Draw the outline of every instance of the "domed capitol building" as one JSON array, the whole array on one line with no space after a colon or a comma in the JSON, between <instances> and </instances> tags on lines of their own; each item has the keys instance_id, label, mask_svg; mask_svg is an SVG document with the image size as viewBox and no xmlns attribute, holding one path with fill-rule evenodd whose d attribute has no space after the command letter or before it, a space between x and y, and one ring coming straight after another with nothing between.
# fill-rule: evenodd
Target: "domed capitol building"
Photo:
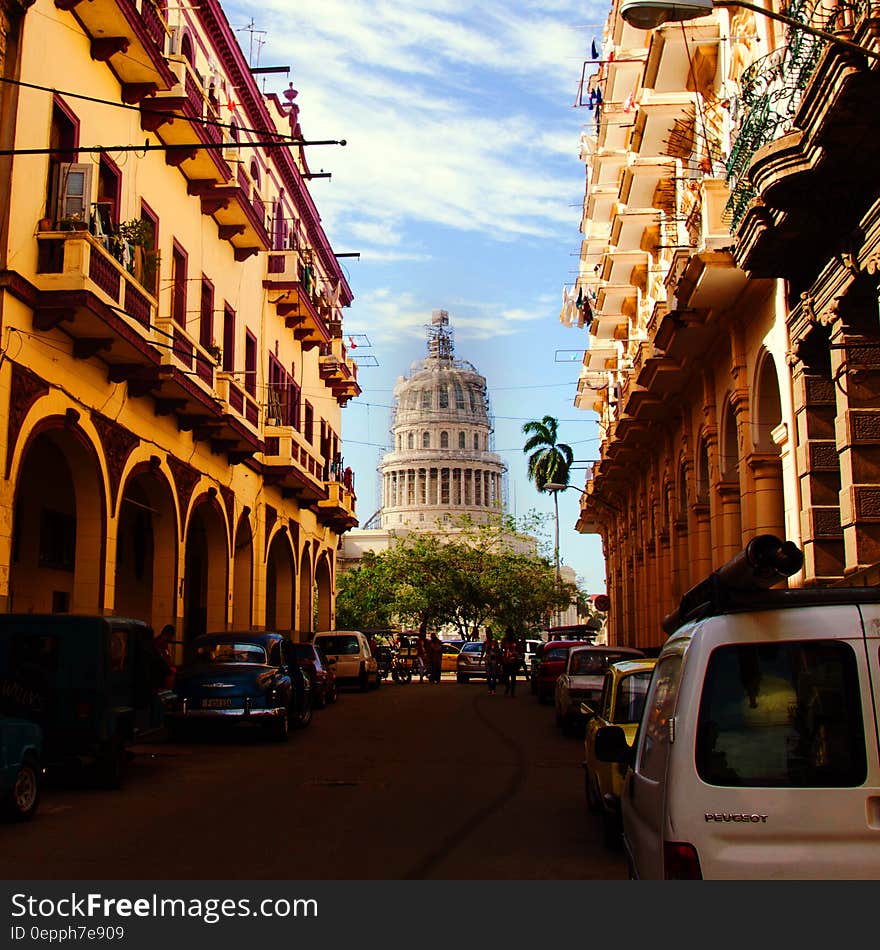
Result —
<instances>
[{"instance_id":1,"label":"domed capitol building","mask_svg":"<svg viewBox=\"0 0 880 950\"><path fill-rule=\"evenodd\" d=\"M383 504L379 515L382 529L431 526L467 515L477 521L504 512L506 465L493 450L493 427L486 381L470 362L454 359L453 335L446 310L434 310L428 332L428 357L414 364L409 378L401 377L395 387L391 429L394 449L385 456L380 466Z\"/></svg>"},{"instance_id":2,"label":"domed capitol building","mask_svg":"<svg viewBox=\"0 0 880 950\"><path fill-rule=\"evenodd\" d=\"M494 426L486 380L470 362L456 359L448 311L434 310L427 331L427 357L413 364L409 377L400 376L395 387L391 420L392 450L384 455L380 465L382 505L362 529L354 528L342 536L337 563L341 571L356 567L366 551L380 553L413 531L426 531L453 537L459 529L458 520L465 515L478 524L506 513L507 466L494 450ZM537 538L516 532L506 535L515 550L532 553L537 551ZM558 624L574 624L579 622L575 604L555 617ZM573 569L563 565L560 576L572 584L576 579Z\"/></svg>"},{"instance_id":3,"label":"domed capitol building","mask_svg":"<svg viewBox=\"0 0 880 950\"><path fill-rule=\"evenodd\" d=\"M385 454L378 468L381 479L381 506L362 529L354 529L343 535L338 561L341 570L355 566L365 551L382 552L395 540L413 530L453 531L460 516L468 515L475 523L506 512L506 465L493 449L493 424L486 380L471 363L455 358L453 336L446 310L434 310L427 331L427 357L413 364L409 377L400 376L395 388L391 422L392 450Z\"/></svg>"}]
</instances>

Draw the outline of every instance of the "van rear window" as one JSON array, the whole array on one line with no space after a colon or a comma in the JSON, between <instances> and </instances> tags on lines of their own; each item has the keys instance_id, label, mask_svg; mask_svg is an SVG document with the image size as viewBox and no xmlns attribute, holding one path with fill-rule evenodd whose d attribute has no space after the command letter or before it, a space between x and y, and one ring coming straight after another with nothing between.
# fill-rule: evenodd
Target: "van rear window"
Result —
<instances>
[{"instance_id":1,"label":"van rear window","mask_svg":"<svg viewBox=\"0 0 880 950\"><path fill-rule=\"evenodd\" d=\"M710 655L701 702L697 736L696 763L700 778L715 786L787 787L855 787L865 782L867 766L856 658L850 645L835 641L804 641L780 643L721 646Z\"/></svg>"},{"instance_id":2,"label":"van rear window","mask_svg":"<svg viewBox=\"0 0 880 950\"><path fill-rule=\"evenodd\" d=\"M335 636L320 637L320 643L321 647L327 655L357 655L359 652L359 646L357 637L350 635L339 635Z\"/></svg>"}]
</instances>

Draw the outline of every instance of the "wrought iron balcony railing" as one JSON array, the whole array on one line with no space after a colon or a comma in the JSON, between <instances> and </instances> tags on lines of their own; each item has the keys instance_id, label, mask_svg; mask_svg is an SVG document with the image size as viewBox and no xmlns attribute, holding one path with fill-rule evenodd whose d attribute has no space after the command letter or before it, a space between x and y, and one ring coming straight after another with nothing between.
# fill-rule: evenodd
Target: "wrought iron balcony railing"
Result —
<instances>
[{"instance_id":1,"label":"wrought iron balcony railing","mask_svg":"<svg viewBox=\"0 0 880 950\"><path fill-rule=\"evenodd\" d=\"M827 41L805 32L791 28L786 30L786 43L753 63L742 75L740 103L742 111L726 167L730 196L725 211L732 233L736 230L756 192L747 177L747 171L753 157L760 148L790 131L804 92L813 76ZM792 0L784 12L792 18L831 33L848 34L868 10L871 0L858 0L827 6L820 0Z\"/></svg>"}]
</instances>

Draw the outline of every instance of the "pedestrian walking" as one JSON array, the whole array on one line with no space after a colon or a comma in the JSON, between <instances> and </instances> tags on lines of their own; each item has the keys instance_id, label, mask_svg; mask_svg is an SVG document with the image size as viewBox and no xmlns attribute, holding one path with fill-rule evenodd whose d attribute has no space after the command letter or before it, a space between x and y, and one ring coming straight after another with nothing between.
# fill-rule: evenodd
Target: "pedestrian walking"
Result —
<instances>
[{"instance_id":1,"label":"pedestrian walking","mask_svg":"<svg viewBox=\"0 0 880 950\"><path fill-rule=\"evenodd\" d=\"M495 694L497 686L499 663L499 649L498 642L490 630L486 635L481 654L486 672L488 692L491 696Z\"/></svg>"},{"instance_id":2,"label":"pedestrian walking","mask_svg":"<svg viewBox=\"0 0 880 950\"><path fill-rule=\"evenodd\" d=\"M443 649L443 645L436 632L433 632L428 645L429 675L429 682L436 683L441 683Z\"/></svg>"},{"instance_id":3,"label":"pedestrian walking","mask_svg":"<svg viewBox=\"0 0 880 950\"><path fill-rule=\"evenodd\" d=\"M419 677L421 683L428 672L428 652L425 633L419 633L416 643L416 665L418 669Z\"/></svg>"},{"instance_id":4,"label":"pedestrian walking","mask_svg":"<svg viewBox=\"0 0 880 950\"><path fill-rule=\"evenodd\" d=\"M518 641L511 631L507 631L500 644L502 669L505 688L504 695L515 696L516 675L521 663L521 657Z\"/></svg>"},{"instance_id":5,"label":"pedestrian walking","mask_svg":"<svg viewBox=\"0 0 880 950\"><path fill-rule=\"evenodd\" d=\"M173 662L172 651L172 645L175 635L175 627L170 623L165 625L153 638L155 668L153 678L157 689L170 689L173 685L176 672L176 668Z\"/></svg>"}]
</instances>

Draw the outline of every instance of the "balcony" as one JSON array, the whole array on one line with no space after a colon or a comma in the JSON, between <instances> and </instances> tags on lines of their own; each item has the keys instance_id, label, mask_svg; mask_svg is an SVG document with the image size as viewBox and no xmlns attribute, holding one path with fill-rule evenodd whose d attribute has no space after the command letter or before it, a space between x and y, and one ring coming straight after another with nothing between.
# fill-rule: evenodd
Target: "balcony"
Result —
<instances>
[{"instance_id":1,"label":"balcony","mask_svg":"<svg viewBox=\"0 0 880 950\"><path fill-rule=\"evenodd\" d=\"M355 496L352 489L339 482L331 481L326 483L328 497L317 502L317 516L319 523L326 525L338 533L358 526L358 521L355 515Z\"/></svg>"},{"instance_id":2,"label":"balcony","mask_svg":"<svg viewBox=\"0 0 880 950\"><path fill-rule=\"evenodd\" d=\"M213 180L191 180L187 187L188 193L199 197L202 204L202 212L213 217L217 223L219 236L233 245L235 261L242 261L254 254L271 247L271 240L267 229L266 212L262 201L253 189L249 179L239 164L237 180L226 183L219 183Z\"/></svg>"},{"instance_id":3,"label":"balcony","mask_svg":"<svg viewBox=\"0 0 880 950\"><path fill-rule=\"evenodd\" d=\"M343 406L352 398L358 396L361 390L357 382L357 366L353 360L347 357L345 347L341 339L334 339L331 344L321 346L319 358L319 376L331 390L335 399Z\"/></svg>"},{"instance_id":4,"label":"balcony","mask_svg":"<svg viewBox=\"0 0 880 950\"><path fill-rule=\"evenodd\" d=\"M644 157L667 156L688 160L694 152L696 141L696 102L694 93L679 92L650 95L642 100L632 132L631 149Z\"/></svg>"},{"instance_id":5,"label":"balcony","mask_svg":"<svg viewBox=\"0 0 880 950\"><path fill-rule=\"evenodd\" d=\"M633 250L654 250L660 242L660 229L662 212L652 208L643 208L620 206L614 217L609 243L622 252Z\"/></svg>"},{"instance_id":6,"label":"balcony","mask_svg":"<svg viewBox=\"0 0 880 950\"><path fill-rule=\"evenodd\" d=\"M272 304L276 305L279 316L283 317L287 327L293 329L294 336L301 344L304 351L318 346L330 345L333 340L327 322L332 312L316 290L313 268L306 261L303 252L295 250L269 252L267 258L263 286L273 292Z\"/></svg>"},{"instance_id":7,"label":"balcony","mask_svg":"<svg viewBox=\"0 0 880 950\"><path fill-rule=\"evenodd\" d=\"M619 199L629 207L639 209L656 208L672 213L674 209L674 196L676 180L682 174L680 161L672 158L648 157L633 159L623 171Z\"/></svg>"},{"instance_id":8,"label":"balcony","mask_svg":"<svg viewBox=\"0 0 880 950\"><path fill-rule=\"evenodd\" d=\"M650 267L650 255L643 250L623 250L611 249L604 258L600 277L610 285L628 285L645 291L648 271Z\"/></svg>"},{"instance_id":9,"label":"balcony","mask_svg":"<svg viewBox=\"0 0 880 950\"><path fill-rule=\"evenodd\" d=\"M261 467L264 479L269 484L278 486L286 497L293 497L302 502L311 503L328 499L328 493L325 480L326 468L324 460L316 454L303 435L292 426L268 424L264 428L265 446Z\"/></svg>"},{"instance_id":10,"label":"balcony","mask_svg":"<svg viewBox=\"0 0 880 950\"><path fill-rule=\"evenodd\" d=\"M260 407L255 397L246 391L235 374L222 371L216 372L216 392L221 404L221 411L242 423L252 435L258 436L260 424Z\"/></svg>"},{"instance_id":11,"label":"balcony","mask_svg":"<svg viewBox=\"0 0 880 950\"><path fill-rule=\"evenodd\" d=\"M874 199L880 143L875 116L880 77L875 60L868 67L849 51L800 32L797 41L754 63L742 77L744 112L726 168L731 194L727 209L731 228L737 235L737 263L759 276L783 276L796 283L809 282L826 261L840 250ZM800 3L791 4L789 14L831 32L836 32L877 50L876 10L864 1L809 11ZM815 205L820 194L821 210Z\"/></svg>"},{"instance_id":12,"label":"balcony","mask_svg":"<svg viewBox=\"0 0 880 950\"><path fill-rule=\"evenodd\" d=\"M166 162L181 169L188 180L226 185L230 184L233 176L222 147L222 130L215 123L219 121L219 114L207 96L202 79L184 57L175 54L166 60L174 81L167 90L160 90L148 103L141 106L141 125L146 130L155 133L167 147ZM213 149L198 146L219 146Z\"/></svg>"},{"instance_id":13,"label":"balcony","mask_svg":"<svg viewBox=\"0 0 880 950\"><path fill-rule=\"evenodd\" d=\"M165 49L168 27L163 14L152 0L55 0L56 9L72 12L91 39L91 55L93 59L109 63L121 82L123 100L130 104L142 101L145 96L170 88L174 83L174 78L165 60Z\"/></svg>"},{"instance_id":14,"label":"balcony","mask_svg":"<svg viewBox=\"0 0 880 950\"><path fill-rule=\"evenodd\" d=\"M38 232L38 263L35 283L39 291L34 313L34 329L45 331L58 328L72 338L74 357L85 358L97 355L111 367L125 367L133 372L151 374L157 370L161 361L160 340L155 329L157 302L134 276L114 258L98 239L85 229Z\"/></svg>"},{"instance_id":15,"label":"balcony","mask_svg":"<svg viewBox=\"0 0 880 950\"><path fill-rule=\"evenodd\" d=\"M650 45L645 69L643 86L661 93L678 91L692 87L697 76L699 88L704 87L717 72L719 46L721 42L719 20L700 19L682 24L667 24L654 31L650 36Z\"/></svg>"}]
</instances>

